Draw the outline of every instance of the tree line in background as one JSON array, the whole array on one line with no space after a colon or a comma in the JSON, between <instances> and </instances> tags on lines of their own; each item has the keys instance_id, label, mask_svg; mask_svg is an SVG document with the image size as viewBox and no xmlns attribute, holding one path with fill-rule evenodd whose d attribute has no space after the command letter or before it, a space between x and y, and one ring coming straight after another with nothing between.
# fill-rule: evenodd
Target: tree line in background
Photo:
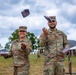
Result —
<instances>
[{"instance_id":1,"label":"tree line in background","mask_svg":"<svg viewBox=\"0 0 76 75\"><path fill-rule=\"evenodd\" d=\"M31 39L32 44L32 48L33 50L38 48L39 44L38 46L39 39L34 35L34 33L27 32L27 37L30 41ZM18 30L17 28L11 35L8 39L9 39L9 42L6 43L5 48L7 51L9 48L9 47L13 40L18 39L19 39Z\"/></svg>"}]
</instances>

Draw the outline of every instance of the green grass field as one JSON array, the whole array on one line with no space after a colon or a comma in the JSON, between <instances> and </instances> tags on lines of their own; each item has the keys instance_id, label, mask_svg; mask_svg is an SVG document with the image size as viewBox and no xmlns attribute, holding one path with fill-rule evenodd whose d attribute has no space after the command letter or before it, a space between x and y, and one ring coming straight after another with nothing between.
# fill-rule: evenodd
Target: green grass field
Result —
<instances>
[{"instance_id":1,"label":"green grass field","mask_svg":"<svg viewBox=\"0 0 76 75\"><path fill-rule=\"evenodd\" d=\"M43 75L43 64L44 62L43 63L44 59L42 54L41 57L41 58L37 60L36 61L37 57L36 55L31 55L29 56L30 60L30 66L31 64L30 69L30 75ZM0 75L13 75L13 68L12 59L11 58L7 59L5 59L2 57L0 57ZM73 56L71 57L72 61L72 69L75 73L76 71L76 56ZM68 57L66 57L65 62L65 66L67 73L68 71Z\"/></svg>"}]
</instances>

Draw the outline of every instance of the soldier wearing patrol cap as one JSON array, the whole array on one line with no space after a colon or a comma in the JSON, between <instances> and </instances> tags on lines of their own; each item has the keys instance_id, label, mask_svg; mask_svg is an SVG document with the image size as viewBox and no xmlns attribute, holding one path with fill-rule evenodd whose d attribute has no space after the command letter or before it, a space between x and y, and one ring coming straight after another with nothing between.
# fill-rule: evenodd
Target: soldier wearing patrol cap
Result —
<instances>
[{"instance_id":1,"label":"soldier wearing patrol cap","mask_svg":"<svg viewBox=\"0 0 76 75\"><path fill-rule=\"evenodd\" d=\"M19 39L14 40L11 45L9 53L6 57L5 55L4 58L8 58L13 57L14 73L14 75L29 75L29 71L30 65L29 57L28 57L30 53L31 49L32 51L32 46L31 48L32 44L31 41L26 38L27 32L27 27L25 26L20 26L19 29L18 36L19 34Z\"/></svg>"},{"instance_id":2,"label":"soldier wearing patrol cap","mask_svg":"<svg viewBox=\"0 0 76 75\"><path fill-rule=\"evenodd\" d=\"M19 28L19 32L20 30L27 31L27 27L25 26L20 26Z\"/></svg>"},{"instance_id":3,"label":"soldier wearing patrol cap","mask_svg":"<svg viewBox=\"0 0 76 75\"><path fill-rule=\"evenodd\" d=\"M64 68L64 64L65 54L63 53L62 52L63 49L68 48L69 48L69 45L66 34L60 30L57 29L56 26L57 25L56 16L48 16L50 17L45 17L48 21L48 23L49 29L44 28L46 27L42 28L43 33L41 33L39 40L39 44L41 47L45 47L44 52L44 74L42 75L64 75L65 74L63 70Z\"/></svg>"}]
</instances>

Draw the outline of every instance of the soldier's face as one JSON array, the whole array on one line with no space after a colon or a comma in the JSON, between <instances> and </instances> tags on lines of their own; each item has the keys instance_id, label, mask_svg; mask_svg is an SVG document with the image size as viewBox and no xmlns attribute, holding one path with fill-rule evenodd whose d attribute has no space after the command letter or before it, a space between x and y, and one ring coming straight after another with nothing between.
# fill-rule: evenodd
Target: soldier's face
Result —
<instances>
[{"instance_id":1,"label":"soldier's face","mask_svg":"<svg viewBox=\"0 0 76 75\"><path fill-rule=\"evenodd\" d=\"M51 29L55 29L56 27L57 22L56 21L54 22L48 22L48 25Z\"/></svg>"},{"instance_id":2,"label":"soldier's face","mask_svg":"<svg viewBox=\"0 0 76 75\"><path fill-rule=\"evenodd\" d=\"M18 33L20 38L24 38L27 34L27 32L22 30L20 30L19 33Z\"/></svg>"}]
</instances>

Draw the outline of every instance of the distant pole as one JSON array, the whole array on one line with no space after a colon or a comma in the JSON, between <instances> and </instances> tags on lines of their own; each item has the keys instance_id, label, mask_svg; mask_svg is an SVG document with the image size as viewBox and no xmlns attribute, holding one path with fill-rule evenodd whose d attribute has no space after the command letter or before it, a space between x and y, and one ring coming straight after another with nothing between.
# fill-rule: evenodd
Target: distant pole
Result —
<instances>
[{"instance_id":1,"label":"distant pole","mask_svg":"<svg viewBox=\"0 0 76 75\"><path fill-rule=\"evenodd\" d=\"M68 62L69 66L69 74L72 75L72 63L71 56L71 52L70 50L68 56L68 60L69 64Z\"/></svg>"}]
</instances>

